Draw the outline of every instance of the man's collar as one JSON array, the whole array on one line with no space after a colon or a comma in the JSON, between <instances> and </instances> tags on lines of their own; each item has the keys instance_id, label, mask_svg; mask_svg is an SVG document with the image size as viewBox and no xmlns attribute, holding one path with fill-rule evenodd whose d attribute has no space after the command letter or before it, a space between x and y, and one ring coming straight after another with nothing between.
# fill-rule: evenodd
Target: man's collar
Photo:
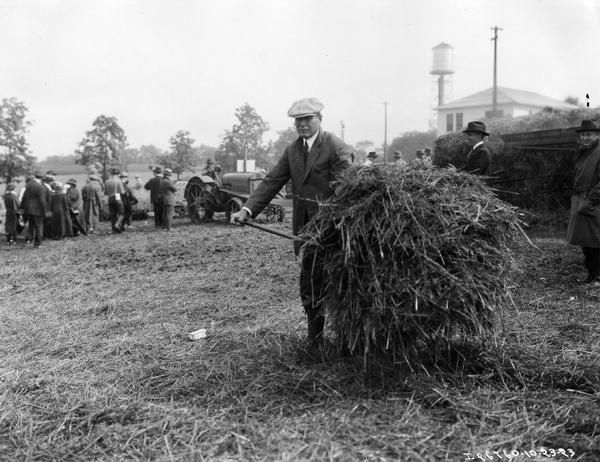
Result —
<instances>
[{"instance_id":1,"label":"man's collar","mask_svg":"<svg viewBox=\"0 0 600 462\"><path fill-rule=\"evenodd\" d=\"M319 134L320 130L320 127L315 134L309 138L307 139L305 139L305 141L308 145L308 149L310 150L315 141Z\"/></svg>"},{"instance_id":2,"label":"man's collar","mask_svg":"<svg viewBox=\"0 0 600 462\"><path fill-rule=\"evenodd\" d=\"M478 142L472 147L472 150L474 150L478 148L479 146L484 144L483 140L482 140Z\"/></svg>"}]
</instances>

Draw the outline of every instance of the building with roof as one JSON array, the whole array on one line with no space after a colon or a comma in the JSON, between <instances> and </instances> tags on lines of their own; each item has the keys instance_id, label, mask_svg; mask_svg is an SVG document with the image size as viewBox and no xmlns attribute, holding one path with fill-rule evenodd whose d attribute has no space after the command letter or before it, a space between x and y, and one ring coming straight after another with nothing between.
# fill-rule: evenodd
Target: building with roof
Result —
<instances>
[{"instance_id":1,"label":"building with roof","mask_svg":"<svg viewBox=\"0 0 600 462\"><path fill-rule=\"evenodd\" d=\"M491 115L492 107L493 88L490 88L445 104L437 107L438 121L437 136L460 130L470 121L486 119ZM532 114L538 112L547 107L570 110L579 108L578 106L533 92L502 87L497 87L497 106L500 117L514 117Z\"/></svg>"}]
</instances>

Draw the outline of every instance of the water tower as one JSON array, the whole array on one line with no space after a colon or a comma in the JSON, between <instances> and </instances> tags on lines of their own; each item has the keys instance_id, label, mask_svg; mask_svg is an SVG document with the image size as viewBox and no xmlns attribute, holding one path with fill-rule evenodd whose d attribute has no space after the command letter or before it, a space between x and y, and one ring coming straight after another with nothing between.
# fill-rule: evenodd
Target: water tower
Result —
<instances>
[{"instance_id":1,"label":"water tower","mask_svg":"<svg viewBox=\"0 0 600 462\"><path fill-rule=\"evenodd\" d=\"M453 47L446 43L443 42L432 48L433 52L433 65L430 74L438 76L438 106L444 105L444 92L445 76L450 75L454 73L454 66Z\"/></svg>"}]
</instances>

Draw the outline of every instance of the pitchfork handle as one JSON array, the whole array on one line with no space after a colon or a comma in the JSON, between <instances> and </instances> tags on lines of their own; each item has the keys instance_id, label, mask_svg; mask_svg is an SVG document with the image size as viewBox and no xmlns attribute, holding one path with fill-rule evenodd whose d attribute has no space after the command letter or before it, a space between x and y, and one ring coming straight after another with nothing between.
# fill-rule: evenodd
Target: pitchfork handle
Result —
<instances>
[{"instance_id":1,"label":"pitchfork handle","mask_svg":"<svg viewBox=\"0 0 600 462\"><path fill-rule=\"evenodd\" d=\"M297 240L302 241L302 239L296 236L279 231L271 228L247 221L240 221L236 219L237 222L243 225L245 225L267 232L273 234L292 240Z\"/></svg>"}]
</instances>

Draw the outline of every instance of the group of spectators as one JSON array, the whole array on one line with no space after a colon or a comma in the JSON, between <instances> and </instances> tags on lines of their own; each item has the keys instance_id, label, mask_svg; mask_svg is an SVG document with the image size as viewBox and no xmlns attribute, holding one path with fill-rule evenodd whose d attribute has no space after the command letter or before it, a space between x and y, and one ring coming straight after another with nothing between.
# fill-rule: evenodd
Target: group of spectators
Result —
<instances>
[{"instance_id":1,"label":"group of spectators","mask_svg":"<svg viewBox=\"0 0 600 462\"><path fill-rule=\"evenodd\" d=\"M14 245L17 235L27 226L27 241L33 243L34 247L39 247L45 238L63 239L80 235L93 234L100 219L102 205L101 200L102 193L112 194L112 201L109 195L109 210L117 197L119 203L114 221L111 216L112 231L118 233L125 231L131 224L133 205L137 203L137 199L128 185L128 175L112 169L113 178L105 183L95 174L90 174L85 185L79 190L76 179L70 179L64 184L56 180L56 172L50 171L43 174L41 170L36 170L33 175L26 177L24 188L17 195L15 182L8 182L3 198L4 206L6 210L5 221L6 240L9 245ZM115 196L115 190L120 195Z\"/></svg>"}]
</instances>

